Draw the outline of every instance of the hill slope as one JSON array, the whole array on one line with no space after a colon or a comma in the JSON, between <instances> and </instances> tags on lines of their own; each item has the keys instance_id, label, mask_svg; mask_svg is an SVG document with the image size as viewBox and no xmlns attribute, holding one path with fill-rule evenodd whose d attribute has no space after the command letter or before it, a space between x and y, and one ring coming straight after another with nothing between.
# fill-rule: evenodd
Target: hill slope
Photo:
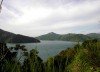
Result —
<instances>
[{"instance_id":1,"label":"hill slope","mask_svg":"<svg viewBox=\"0 0 100 72\"><path fill-rule=\"evenodd\" d=\"M52 33L50 33L37 37L36 38L40 40L57 40L70 41L83 41L91 39L96 39L94 38L100 39L100 34L93 33L85 35L83 34L75 34L71 33L62 35L51 32Z\"/></svg>"},{"instance_id":2,"label":"hill slope","mask_svg":"<svg viewBox=\"0 0 100 72\"><path fill-rule=\"evenodd\" d=\"M7 43L33 43L40 42L40 41L34 38L22 35L12 33L5 31L1 29L0 30L0 42Z\"/></svg>"},{"instance_id":3,"label":"hill slope","mask_svg":"<svg viewBox=\"0 0 100 72\"><path fill-rule=\"evenodd\" d=\"M47 64L48 62L51 69L51 72L53 72L53 70L55 70L54 72L60 72L58 71L63 72L100 72L100 42L98 40L94 39L95 40L89 40L85 41L81 44L78 44L76 45L72 48L67 48L67 49L62 51L57 55L54 57L48 59ZM47 67L48 69L48 66Z\"/></svg>"},{"instance_id":4,"label":"hill slope","mask_svg":"<svg viewBox=\"0 0 100 72\"><path fill-rule=\"evenodd\" d=\"M52 33L50 33L37 37L36 38L40 40L59 40L61 36L61 35L51 32Z\"/></svg>"},{"instance_id":5,"label":"hill slope","mask_svg":"<svg viewBox=\"0 0 100 72\"><path fill-rule=\"evenodd\" d=\"M71 41L84 41L88 39L92 39L90 37L82 34L74 34L70 33L68 34L62 35L60 39L60 40Z\"/></svg>"},{"instance_id":6,"label":"hill slope","mask_svg":"<svg viewBox=\"0 0 100 72\"><path fill-rule=\"evenodd\" d=\"M86 35L89 36L93 38L100 38L100 33L91 33Z\"/></svg>"}]
</instances>

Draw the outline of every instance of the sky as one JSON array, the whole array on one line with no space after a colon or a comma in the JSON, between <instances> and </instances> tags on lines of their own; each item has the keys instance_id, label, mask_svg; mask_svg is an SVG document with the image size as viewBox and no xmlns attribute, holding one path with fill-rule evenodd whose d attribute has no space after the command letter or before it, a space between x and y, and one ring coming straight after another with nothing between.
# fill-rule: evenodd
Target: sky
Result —
<instances>
[{"instance_id":1,"label":"sky","mask_svg":"<svg viewBox=\"0 0 100 72\"><path fill-rule=\"evenodd\" d=\"M76 33L80 33L84 34L91 33L100 33L100 0L4 0L2 5L2 9L0 15L0 29L1 29L18 34L22 34L23 35L35 37L38 36L51 32L54 32L59 34Z\"/></svg>"}]
</instances>

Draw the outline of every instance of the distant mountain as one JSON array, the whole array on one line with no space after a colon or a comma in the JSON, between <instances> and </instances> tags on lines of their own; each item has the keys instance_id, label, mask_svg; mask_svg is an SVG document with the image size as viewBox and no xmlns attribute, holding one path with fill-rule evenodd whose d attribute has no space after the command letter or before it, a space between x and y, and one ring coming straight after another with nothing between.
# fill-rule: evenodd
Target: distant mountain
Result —
<instances>
[{"instance_id":1,"label":"distant mountain","mask_svg":"<svg viewBox=\"0 0 100 72\"><path fill-rule=\"evenodd\" d=\"M53 32L49 33L38 37L35 37L40 40L59 40L61 36L62 35L57 34Z\"/></svg>"},{"instance_id":2,"label":"distant mountain","mask_svg":"<svg viewBox=\"0 0 100 72\"><path fill-rule=\"evenodd\" d=\"M68 34L62 35L60 39L60 40L69 41L84 41L92 38L89 37L89 36L81 34L74 34L70 33Z\"/></svg>"},{"instance_id":3,"label":"distant mountain","mask_svg":"<svg viewBox=\"0 0 100 72\"><path fill-rule=\"evenodd\" d=\"M83 41L96 38L97 35L99 39L100 35L96 34L95 36L95 33L91 34L83 35L85 34L77 34L71 33L62 35L51 32L52 33L50 33L37 37L36 38L40 40L56 40L69 41Z\"/></svg>"},{"instance_id":4,"label":"distant mountain","mask_svg":"<svg viewBox=\"0 0 100 72\"><path fill-rule=\"evenodd\" d=\"M2 30L1 28L0 30L0 42L7 43L35 43L40 42L40 41L32 37L30 37L22 35L16 34Z\"/></svg>"},{"instance_id":5,"label":"distant mountain","mask_svg":"<svg viewBox=\"0 0 100 72\"><path fill-rule=\"evenodd\" d=\"M86 35L89 36L93 38L100 38L100 33L91 33Z\"/></svg>"}]
</instances>

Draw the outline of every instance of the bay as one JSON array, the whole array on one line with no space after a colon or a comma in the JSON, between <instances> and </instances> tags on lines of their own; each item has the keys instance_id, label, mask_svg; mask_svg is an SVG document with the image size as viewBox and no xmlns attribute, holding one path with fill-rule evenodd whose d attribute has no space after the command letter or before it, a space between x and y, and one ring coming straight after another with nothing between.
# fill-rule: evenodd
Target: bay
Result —
<instances>
[{"instance_id":1,"label":"bay","mask_svg":"<svg viewBox=\"0 0 100 72\"><path fill-rule=\"evenodd\" d=\"M36 50L40 53L38 53L39 57L43 59L43 61L45 61L49 58L54 56L60 53L61 51L66 49L67 48L72 47L77 44L77 42L63 41L41 41L41 43L22 43L19 45L25 45L25 48L29 51L33 49L38 49ZM16 44L14 44L8 43L7 46L10 47L15 47Z\"/></svg>"}]
</instances>

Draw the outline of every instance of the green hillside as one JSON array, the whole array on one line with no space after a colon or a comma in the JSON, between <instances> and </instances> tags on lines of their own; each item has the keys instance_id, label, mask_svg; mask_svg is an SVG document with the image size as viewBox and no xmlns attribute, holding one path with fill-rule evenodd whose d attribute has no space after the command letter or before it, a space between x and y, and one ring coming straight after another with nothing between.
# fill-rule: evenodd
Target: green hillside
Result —
<instances>
[{"instance_id":1,"label":"green hillside","mask_svg":"<svg viewBox=\"0 0 100 72\"><path fill-rule=\"evenodd\" d=\"M35 37L40 40L56 40L69 41L82 41L98 38L96 39L100 39L100 34L94 34L96 33L84 35L85 34L73 34L75 33L64 34L62 35L51 32L52 33L44 34L46 35L42 35L38 37Z\"/></svg>"},{"instance_id":2,"label":"green hillside","mask_svg":"<svg viewBox=\"0 0 100 72\"><path fill-rule=\"evenodd\" d=\"M60 72L58 71L65 72L100 72L100 42L95 39L94 40L90 40L84 41L81 45L79 44L75 45L73 48L69 48L60 52L58 55L53 58L51 58L47 61L50 62L50 66L52 66L53 63L54 65L54 69L55 71L53 72ZM53 66L51 70L53 71Z\"/></svg>"},{"instance_id":3,"label":"green hillside","mask_svg":"<svg viewBox=\"0 0 100 72\"><path fill-rule=\"evenodd\" d=\"M91 39L90 37L82 34L75 34L69 33L71 34L66 34L61 36L60 39L60 40L69 41L83 41Z\"/></svg>"},{"instance_id":4,"label":"green hillside","mask_svg":"<svg viewBox=\"0 0 100 72\"><path fill-rule=\"evenodd\" d=\"M89 36L93 38L100 38L100 33L91 33L86 35Z\"/></svg>"},{"instance_id":5,"label":"green hillside","mask_svg":"<svg viewBox=\"0 0 100 72\"><path fill-rule=\"evenodd\" d=\"M40 42L40 41L32 37L30 37L22 35L16 34L2 30L0 28L0 42L5 43L29 43Z\"/></svg>"},{"instance_id":6,"label":"green hillside","mask_svg":"<svg viewBox=\"0 0 100 72\"><path fill-rule=\"evenodd\" d=\"M59 40L61 36L61 35L51 32L52 33L50 33L37 37L36 38L40 40Z\"/></svg>"}]
</instances>

